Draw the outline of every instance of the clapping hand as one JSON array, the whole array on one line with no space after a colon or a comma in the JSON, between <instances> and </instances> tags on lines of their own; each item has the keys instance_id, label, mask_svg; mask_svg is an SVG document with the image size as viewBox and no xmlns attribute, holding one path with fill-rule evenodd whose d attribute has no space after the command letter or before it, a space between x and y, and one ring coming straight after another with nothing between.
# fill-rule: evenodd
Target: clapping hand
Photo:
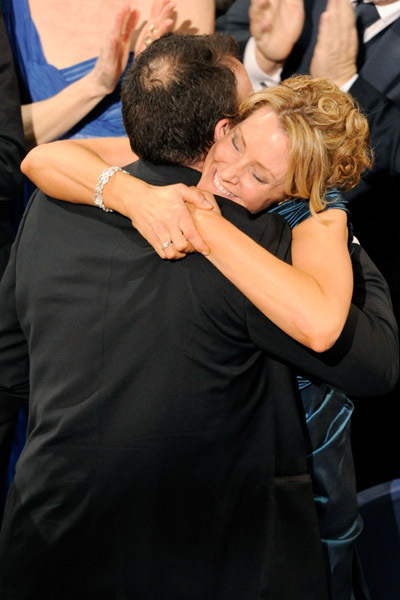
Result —
<instances>
[{"instance_id":1,"label":"clapping hand","mask_svg":"<svg viewBox=\"0 0 400 600\"><path fill-rule=\"evenodd\" d=\"M328 0L326 11L322 13L319 26L317 42L310 67L310 72L313 77L326 77L330 79L340 87L348 81L357 73L356 60L358 49L358 39L354 11L348 0Z\"/></svg>"},{"instance_id":2,"label":"clapping hand","mask_svg":"<svg viewBox=\"0 0 400 600\"><path fill-rule=\"evenodd\" d=\"M139 20L139 11L126 4L117 14L109 36L101 48L94 68L92 73L95 84L95 94L101 96L107 95L113 91L126 67L131 49L133 34ZM154 0L151 9L150 18L138 36L134 50L136 56L147 47L151 42L160 37L170 29L174 21L174 15L175 3L169 0Z\"/></svg>"},{"instance_id":3,"label":"clapping hand","mask_svg":"<svg viewBox=\"0 0 400 600\"><path fill-rule=\"evenodd\" d=\"M137 39L134 50L135 56L144 50L154 41L169 31L173 24L175 15L174 16L175 3L169 0L154 0L151 7L149 20L144 26Z\"/></svg>"},{"instance_id":4,"label":"clapping hand","mask_svg":"<svg viewBox=\"0 0 400 600\"><path fill-rule=\"evenodd\" d=\"M272 74L277 68L282 66L292 50L300 35L304 24L304 5L303 0L251 0L251 5L249 10L250 22L250 31L256 42L256 58L261 69L267 74Z\"/></svg>"},{"instance_id":5,"label":"clapping hand","mask_svg":"<svg viewBox=\"0 0 400 600\"><path fill-rule=\"evenodd\" d=\"M92 73L99 91L99 95L105 95L111 93L115 88L120 78L126 67L130 51L132 35L139 18L139 11L130 8L129 5L125 5L117 14L112 29L108 38L101 48L99 55Z\"/></svg>"},{"instance_id":6,"label":"clapping hand","mask_svg":"<svg viewBox=\"0 0 400 600\"><path fill-rule=\"evenodd\" d=\"M161 258L174 259L182 258L188 253L196 251L204 254L208 254L208 248L197 231L190 210L191 206L201 209L220 211L212 194L200 190L194 187L189 187L183 184L175 184L167 186L155 186L145 183L141 193L140 203L131 203L131 195L127 194L123 213L131 220L133 225L157 252Z\"/></svg>"}]
</instances>

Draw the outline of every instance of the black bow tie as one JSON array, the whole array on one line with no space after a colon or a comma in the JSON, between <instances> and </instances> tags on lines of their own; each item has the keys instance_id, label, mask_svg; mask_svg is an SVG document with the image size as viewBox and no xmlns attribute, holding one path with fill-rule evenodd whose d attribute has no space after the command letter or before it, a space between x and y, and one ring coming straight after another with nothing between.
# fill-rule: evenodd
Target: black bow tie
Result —
<instances>
[{"instance_id":1,"label":"black bow tie","mask_svg":"<svg viewBox=\"0 0 400 600\"><path fill-rule=\"evenodd\" d=\"M374 4L370 3L360 2L355 9L357 21L357 27L359 31L365 31L365 29L371 25L380 18L377 10Z\"/></svg>"}]
</instances>

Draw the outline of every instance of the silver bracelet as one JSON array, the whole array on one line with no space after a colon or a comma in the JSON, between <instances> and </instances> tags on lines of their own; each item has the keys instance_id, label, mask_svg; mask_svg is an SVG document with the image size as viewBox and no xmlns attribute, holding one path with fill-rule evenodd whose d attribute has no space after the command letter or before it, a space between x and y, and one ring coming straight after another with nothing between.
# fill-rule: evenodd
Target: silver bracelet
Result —
<instances>
[{"instance_id":1,"label":"silver bracelet","mask_svg":"<svg viewBox=\"0 0 400 600\"><path fill-rule=\"evenodd\" d=\"M113 210L108 208L104 205L103 196L103 187L107 184L109 180L116 172L121 171L127 174L127 172L117 166L112 166L103 170L98 179L94 194L94 204L106 212L113 212Z\"/></svg>"}]
</instances>

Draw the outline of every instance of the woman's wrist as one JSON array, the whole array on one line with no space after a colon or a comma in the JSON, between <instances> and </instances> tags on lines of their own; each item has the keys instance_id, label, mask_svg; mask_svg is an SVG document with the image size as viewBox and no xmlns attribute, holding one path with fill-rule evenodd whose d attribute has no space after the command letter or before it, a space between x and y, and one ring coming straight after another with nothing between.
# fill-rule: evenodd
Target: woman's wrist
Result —
<instances>
[{"instance_id":1,"label":"woman's wrist","mask_svg":"<svg viewBox=\"0 0 400 600\"><path fill-rule=\"evenodd\" d=\"M142 196L150 191L151 186L144 181L134 178L125 171L117 171L109 180L103 189L103 200L106 207L128 218L134 223L135 219L134 210L137 201L140 201Z\"/></svg>"},{"instance_id":2,"label":"woman's wrist","mask_svg":"<svg viewBox=\"0 0 400 600\"><path fill-rule=\"evenodd\" d=\"M113 89L109 89L109 87L105 86L103 81L97 72L95 67L94 69L78 81L82 84L82 93L87 101L91 102L95 101L99 102L107 95L113 91Z\"/></svg>"},{"instance_id":3,"label":"woman's wrist","mask_svg":"<svg viewBox=\"0 0 400 600\"><path fill-rule=\"evenodd\" d=\"M258 67L267 75L270 77L272 77L282 69L284 65L284 60L281 61L273 60L265 56L257 45L255 51L255 56Z\"/></svg>"},{"instance_id":4,"label":"woman's wrist","mask_svg":"<svg viewBox=\"0 0 400 600\"><path fill-rule=\"evenodd\" d=\"M206 210L194 207L192 205L188 205L196 228L201 237L210 249L210 253L212 252L212 248L216 246L218 242L218 231L226 221L220 213L214 210Z\"/></svg>"}]
</instances>

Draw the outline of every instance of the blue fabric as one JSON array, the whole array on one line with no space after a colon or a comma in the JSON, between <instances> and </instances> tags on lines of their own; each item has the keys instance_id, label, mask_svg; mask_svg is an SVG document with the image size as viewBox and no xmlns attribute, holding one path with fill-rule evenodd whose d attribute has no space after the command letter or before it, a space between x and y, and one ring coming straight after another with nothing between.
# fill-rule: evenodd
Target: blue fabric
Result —
<instances>
[{"instance_id":1,"label":"blue fabric","mask_svg":"<svg viewBox=\"0 0 400 600\"><path fill-rule=\"evenodd\" d=\"M327 563L331 574L330 586L332 600L351 599L352 586L353 549L356 541L362 530L362 521L358 510L354 469L350 438L350 427L353 404L344 394L326 386L319 386L312 384L300 391L306 418L306 422L310 443L312 449L308 457L309 467L313 482L314 494L318 515L322 542Z\"/></svg>"},{"instance_id":2,"label":"blue fabric","mask_svg":"<svg viewBox=\"0 0 400 600\"><path fill-rule=\"evenodd\" d=\"M357 546L363 571L372 599L387 600L399 600L400 594L400 478L371 487L359 492L358 496L360 512L363 519L364 525L362 534L357 542Z\"/></svg>"},{"instance_id":3,"label":"blue fabric","mask_svg":"<svg viewBox=\"0 0 400 600\"><path fill-rule=\"evenodd\" d=\"M274 212L282 215L292 229L299 224L311 216L311 213L308 200L294 199L292 200L288 200L278 205L272 207L268 212ZM333 188L327 192L326 197L327 205L323 212L330 209L338 209L343 210L347 213L348 217L349 243L349 251L352 252L352 247L353 229L351 219L351 214L349 206L349 202L338 189Z\"/></svg>"},{"instance_id":4,"label":"blue fabric","mask_svg":"<svg viewBox=\"0 0 400 600\"><path fill-rule=\"evenodd\" d=\"M308 458L314 489L314 497L318 514L322 542L330 575L330 591L332 600L350 600L352 596L352 579L353 551L355 542L362 530L362 521L358 512L354 469L350 438L350 423L354 405L345 395L324 385L318 386L298 374L297 379L304 409L311 450ZM270 212L281 214L292 228L311 216L308 200L289 200L270 209ZM349 251L351 251L352 229L350 219L349 203L337 189L331 189L326 197L328 203L325 211L333 208L344 210L348 215L349 239Z\"/></svg>"},{"instance_id":5,"label":"blue fabric","mask_svg":"<svg viewBox=\"0 0 400 600\"><path fill-rule=\"evenodd\" d=\"M12 480L14 479L16 464L22 449L25 443L28 417L28 405L23 405L19 410L15 436L13 446L10 455L6 474L5 475L5 483L1 500L1 505L0 516L2 513L4 508L7 492Z\"/></svg>"}]
</instances>

